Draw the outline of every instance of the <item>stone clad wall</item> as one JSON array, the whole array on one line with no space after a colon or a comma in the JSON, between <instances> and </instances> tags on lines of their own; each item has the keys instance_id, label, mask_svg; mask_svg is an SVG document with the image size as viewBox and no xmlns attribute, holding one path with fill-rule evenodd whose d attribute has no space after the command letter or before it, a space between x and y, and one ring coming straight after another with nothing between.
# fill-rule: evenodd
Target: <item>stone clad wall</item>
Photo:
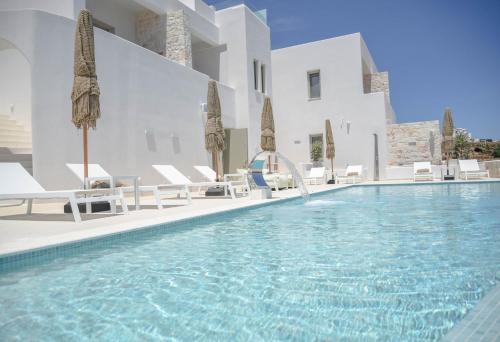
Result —
<instances>
[{"instance_id":1,"label":"stone clad wall","mask_svg":"<svg viewBox=\"0 0 500 342\"><path fill-rule=\"evenodd\" d=\"M166 40L167 44L166 57L176 62L186 66L192 67L191 33L189 27L188 16L181 10L167 13L167 35Z\"/></svg>"},{"instance_id":2,"label":"stone clad wall","mask_svg":"<svg viewBox=\"0 0 500 342\"><path fill-rule=\"evenodd\" d=\"M170 12L164 15L159 15L149 10L145 10L138 15L136 21L136 34L139 44L148 49L158 53L166 57L171 60L181 64L192 68L191 34L187 15L182 10L178 11Z\"/></svg>"},{"instance_id":3,"label":"stone clad wall","mask_svg":"<svg viewBox=\"0 0 500 342\"><path fill-rule=\"evenodd\" d=\"M159 15L149 10L145 10L138 15L136 19L136 36L139 44L144 47L161 55L165 56L166 52L166 15Z\"/></svg>"},{"instance_id":4,"label":"stone clad wall","mask_svg":"<svg viewBox=\"0 0 500 342\"><path fill-rule=\"evenodd\" d=\"M389 165L405 165L420 161L430 161L434 164L439 164L441 161L441 137L439 121L430 121L410 123L388 125L387 129Z\"/></svg>"},{"instance_id":5,"label":"stone clad wall","mask_svg":"<svg viewBox=\"0 0 500 342\"><path fill-rule=\"evenodd\" d=\"M385 92L390 103L390 92L389 79L389 75L387 71L377 73L364 75L364 92L367 93L381 92Z\"/></svg>"}]
</instances>

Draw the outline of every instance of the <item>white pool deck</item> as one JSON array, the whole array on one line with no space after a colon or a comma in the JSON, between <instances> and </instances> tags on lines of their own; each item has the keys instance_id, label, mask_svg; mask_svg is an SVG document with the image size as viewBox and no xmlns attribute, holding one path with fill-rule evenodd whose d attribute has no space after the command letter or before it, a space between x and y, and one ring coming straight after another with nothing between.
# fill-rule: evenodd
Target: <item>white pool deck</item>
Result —
<instances>
[{"instance_id":1,"label":"white pool deck","mask_svg":"<svg viewBox=\"0 0 500 342\"><path fill-rule=\"evenodd\" d=\"M141 210L135 211L132 198L127 198L129 205L129 214L125 215L120 213L120 208L118 205L118 214L114 215L108 213L82 214L82 223L74 223L72 214L63 214L63 202L51 202L35 201L33 207L33 214L26 215L26 205L0 208L0 257L32 250L119 233L165 223L221 212L273 202L288 198L300 196L298 189L277 191L273 191L273 199L267 200L253 200L246 196L233 199L229 198L210 198L194 196L192 205L186 205L186 200L173 198L163 201L164 209L158 210L152 197L141 197ZM326 191L345 187L350 185L317 185L319 186L308 186L311 193Z\"/></svg>"},{"instance_id":2,"label":"white pool deck","mask_svg":"<svg viewBox=\"0 0 500 342\"><path fill-rule=\"evenodd\" d=\"M34 202L32 215L26 215L26 205L7 207L0 207L0 257L61 245L84 240L97 238L133 230L141 229L160 224L243 208L248 208L266 203L272 203L285 199L299 197L300 193L296 188L273 193L273 200L252 200L247 196L234 199L226 198L216 198L194 197L192 205L185 205L186 201L182 199L166 199L164 209L158 210L152 197L141 197L141 210L135 212L132 198L128 198L130 211L128 215L119 214L113 215L108 213L96 214L82 214L82 223L74 223L72 214L63 214L62 202ZM474 309L445 336L446 341L500 341L499 315L500 311L500 285L497 285ZM349 187L353 185L325 185L307 186L311 194ZM354 186L398 184L416 184L411 181L388 181L384 182L365 182ZM418 182L422 184L451 183L465 183L461 181L435 182ZM500 181L500 179L487 179L474 182L483 182Z\"/></svg>"}]
</instances>

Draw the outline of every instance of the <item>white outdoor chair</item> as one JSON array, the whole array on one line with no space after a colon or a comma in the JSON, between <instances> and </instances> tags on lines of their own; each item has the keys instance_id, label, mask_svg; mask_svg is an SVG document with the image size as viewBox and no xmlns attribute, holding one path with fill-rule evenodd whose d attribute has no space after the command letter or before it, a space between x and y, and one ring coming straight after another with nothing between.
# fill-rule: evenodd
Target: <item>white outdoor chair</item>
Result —
<instances>
[{"instance_id":1,"label":"white outdoor chair","mask_svg":"<svg viewBox=\"0 0 500 342\"><path fill-rule=\"evenodd\" d=\"M473 178L480 178L485 177L489 178L489 171L487 170L481 170L479 166L478 162L475 158L471 160L459 160L459 172L460 178L467 180Z\"/></svg>"},{"instance_id":2,"label":"white outdoor chair","mask_svg":"<svg viewBox=\"0 0 500 342\"><path fill-rule=\"evenodd\" d=\"M120 189L73 190L51 191L47 191L18 163L0 163L0 200L27 200L27 214L32 214L32 203L34 199L65 199L69 201L75 222L80 224L81 218L78 204L83 203L90 203L104 201L109 201L111 204L111 210L114 215L116 212L116 200L120 201L123 213L128 213L127 204L124 198L123 193Z\"/></svg>"},{"instance_id":3,"label":"white outdoor chair","mask_svg":"<svg viewBox=\"0 0 500 342\"><path fill-rule=\"evenodd\" d=\"M229 192L231 196L234 200L236 197L234 188L230 182L216 182L212 181L206 182L193 182L179 171L172 165L152 165L154 169L160 173L165 179L173 185L178 185L176 186L184 185L190 188L197 188L217 186L224 186L226 195Z\"/></svg>"},{"instance_id":4,"label":"white outdoor chair","mask_svg":"<svg viewBox=\"0 0 500 342\"><path fill-rule=\"evenodd\" d=\"M326 168L324 167L314 167L312 168L311 168L308 176L303 178L303 181L308 184L313 185L317 185L326 183L325 182L325 174Z\"/></svg>"},{"instance_id":5,"label":"white outdoor chair","mask_svg":"<svg viewBox=\"0 0 500 342\"><path fill-rule=\"evenodd\" d=\"M243 192L249 194L250 189L249 188L248 181L247 177L242 176L239 174L228 175L228 178L224 174L224 182L231 183L233 187L240 186L242 187ZM216 182L216 178L217 176L215 171L211 168L207 166L200 166L198 165L193 167L206 179L211 182ZM230 180L230 178L235 178L239 178L239 180ZM234 176L230 177L229 176Z\"/></svg>"},{"instance_id":6,"label":"white outdoor chair","mask_svg":"<svg viewBox=\"0 0 500 342\"><path fill-rule=\"evenodd\" d=\"M162 199L167 196L176 195L178 196L185 195L189 205L192 203L189 189L185 186L173 186L169 184L157 185L138 185L140 178L136 176L112 176L107 172L98 164L88 164L88 171L89 177L87 177L87 184L85 184L84 171L84 164L65 164L79 180L87 187L89 187L91 182L100 181L104 181L109 182L110 187L114 188L118 179L131 179L135 182L134 186L119 187L124 192L135 192L135 188L137 187L137 195L135 199L136 203L136 208L140 210L139 198L139 194L144 193L153 193L158 209L163 209Z\"/></svg>"},{"instance_id":7,"label":"white outdoor chair","mask_svg":"<svg viewBox=\"0 0 500 342\"><path fill-rule=\"evenodd\" d=\"M348 165L344 176L336 176L336 179L338 184L345 183L350 183L350 182L354 184L363 180L363 169L362 165Z\"/></svg>"},{"instance_id":8,"label":"white outdoor chair","mask_svg":"<svg viewBox=\"0 0 500 342\"><path fill-rule=\"evenodd\" d=\"M414 162L413 169L413 175L414 181L433 181L434 178L433 175L431 162Z\"/></svg>"}]
</instances>

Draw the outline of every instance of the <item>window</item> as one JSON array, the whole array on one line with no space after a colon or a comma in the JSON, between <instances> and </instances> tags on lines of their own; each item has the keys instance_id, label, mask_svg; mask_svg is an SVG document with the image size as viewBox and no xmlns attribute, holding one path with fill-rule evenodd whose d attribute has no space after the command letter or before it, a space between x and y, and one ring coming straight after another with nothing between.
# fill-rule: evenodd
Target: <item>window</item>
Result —
<instances>
[{"instance_id":1,"label":"window","mask_svg":"<svg viewBox=\"0 0 500 342\"><path fill-rule=\"evenodd\" d=\"M308 72L308 83L309 95L309 99L319 99L321 96L321 94L320 71L319 70L315 71L312 71Z\"/></svg>"},{"instance_id":2,"label":"window","mask_svg":"<svg viewBox=\"0 0 500 342\"><path fill-rule=\"evenodd\" d=\"M109 25L94 18L93 19L93 26L94 26L110 33L115 33L115 28L110 25Z\"/></svg>"},{"instance_id":3,"label":"window","mask_svg":"<svg viewBox=\"0 0 500 342\"><path fill-rule=\"evenodd\" d=\"M264 95L266 92L266 78L265 71L266 73L265 66L265 65L261 65L261 91Z\"/></svg>"},{"instance_id":4,"label":"window","mask_svg":"<svg viewBox=\"0 0 500 342\"><path fill-rule=\"evenodd\" d=\"M253 63L254 82L254 89L257 90L258 90L259 84L258 80L259 68L259 62L256 60L254 60Z\"/></svg>"},{"instance_id":5,"label":"window","mask_svg":"<svg viewBox=\"0 0 500 342\"><path fill-rule=\"evenodd\" d=\"M323 160L323 134L313 134L309 136L309 145L311 160L314 161L319 161Z\"/></svg>"}]
</instances>

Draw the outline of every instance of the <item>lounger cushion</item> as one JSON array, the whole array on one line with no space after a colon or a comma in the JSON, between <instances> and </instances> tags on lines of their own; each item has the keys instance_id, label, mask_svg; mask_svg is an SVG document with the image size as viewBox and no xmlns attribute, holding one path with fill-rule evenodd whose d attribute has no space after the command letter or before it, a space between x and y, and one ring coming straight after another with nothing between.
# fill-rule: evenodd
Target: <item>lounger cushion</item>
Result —
<instances>
[{"instance_id":1,"label":"lounger cushion","mask_svg":"<svg viewBox=\"0 0 500 342\"><path fill-rule=\"evenodd\" d=\"M349 177L353 176L357 176L360 174L357 172L350 172L345 176Z\"/></svg>"},{"instance_id":2,"label":"lounger cushion","mask_svg":"<svg viewBox=\"0 0 500 342\"><path fill-rule=\"evenodd\" d=\"M419 174L431 173L430 172L430 170L428 169L417 169L416 173Z\"/></svg>"}]
</instances>

